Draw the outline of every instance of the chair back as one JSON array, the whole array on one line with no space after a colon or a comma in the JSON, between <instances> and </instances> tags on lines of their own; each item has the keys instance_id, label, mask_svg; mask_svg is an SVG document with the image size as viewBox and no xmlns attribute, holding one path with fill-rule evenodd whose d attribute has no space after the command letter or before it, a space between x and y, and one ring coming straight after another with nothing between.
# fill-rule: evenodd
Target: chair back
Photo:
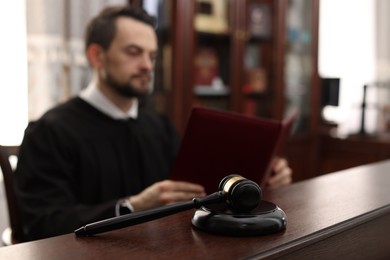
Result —
<instances>
[{"instance_id":1,"label":"chair back","mask_svg":"<svg viewBox=\"0 0 390 260\"><path fill-rule=\"evenodd\" d=\"M10 157L13 155L17 156L19 148L18 146L0 146L0 165L3 176L3 180L4 184L9 216L10 225L12 233L11 236L11 244L18 243L21 239L22 230L21 219L17 203L14 182L14 171L11 165L10 161Z\"/></svg>"}]
</instances>

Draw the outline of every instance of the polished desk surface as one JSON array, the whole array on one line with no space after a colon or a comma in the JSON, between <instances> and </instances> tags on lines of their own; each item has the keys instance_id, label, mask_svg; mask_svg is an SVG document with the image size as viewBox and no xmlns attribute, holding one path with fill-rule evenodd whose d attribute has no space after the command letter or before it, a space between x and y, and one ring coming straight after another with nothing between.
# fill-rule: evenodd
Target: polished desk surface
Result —
<instances>
[{"instance_id":1,"label":"polished desk surface","mask_svg":"<svg viewBox=\"0 0 390 260\"><path fill-rule=\"evenodd\" d=\"M192 210L134 226L89 237L76 237L72 234L0 248L0 259L157 259L183 259L211 259L276 258L301 259L306 257L311 259L316 258L330 259L343 254L355 259L373 255L375 260L390 255L390 160L325 175L265 193L265 199L274 202L287 213L288 223L286 230L272 235L247 237L234 237L214 235L198 230L191 225ZM376 223L376 228L372 227L370 223Z\"/></svg>"}]
</instances>

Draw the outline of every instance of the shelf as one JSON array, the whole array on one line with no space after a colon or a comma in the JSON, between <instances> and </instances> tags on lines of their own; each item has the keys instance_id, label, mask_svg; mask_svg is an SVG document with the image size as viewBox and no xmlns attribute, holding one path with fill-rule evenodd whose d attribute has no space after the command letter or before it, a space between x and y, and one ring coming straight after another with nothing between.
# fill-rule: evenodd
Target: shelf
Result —
<instances>
[{"instance_id":1,"label":"shelf","mask_svg":"<svg viewBox=\"0 0 390 260\"><path fill-rule=\"evenodd\" d=\"M228 96L230 93L230 89L226 87L222 88L215 88L211 86L195 86L194 89L194 93L198 96Z\"/></svg>"}]
</instances>

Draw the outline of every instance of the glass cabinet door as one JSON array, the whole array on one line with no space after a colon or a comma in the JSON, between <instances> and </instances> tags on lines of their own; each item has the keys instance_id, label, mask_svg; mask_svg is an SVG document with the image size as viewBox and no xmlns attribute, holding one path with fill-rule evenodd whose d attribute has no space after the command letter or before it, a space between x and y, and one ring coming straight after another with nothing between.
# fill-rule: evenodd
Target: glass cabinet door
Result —
<instances>
[{"instance_id":1,"label":"glass cabinet door","mask_svg":"<svg viewBox=\"0 0 390 260\"><path fill-rule=\"evenodd\" d=\"M312 0L289 0L287 8L286 31L286 49L284 66L285 80L285 87L286 113L292 109L299 108L299 116L296 125L296 132L301 133L309 131L309 122L311 115L311 97L313 73L314 63L313 65L312 30L313 23L312 12Z\"/></svg>"},{"instance_id":2,"label":"glass cabinet door","mask_svg":"<svg viewBox=\"0 0 390 260\"><path fill-rule=\"evenodd\" d=\"M154 96L158 109L170 115L181 133L192 107L196 105L238 112L244 114L268 118L281 119L293 109L298 108L299 116L295 131L302 133L308 133L313 106L312 99L313 75L317 73L314 55L316 55L312 35L314 23L313 3L319 1L305 0L198 0L191 1L172 0L161 0L157 1L143 1L159 3L156 8L158 20L159 58L156 62Z\"/></svg>"},{"instance_id":3,"label":"glass cabinet door","mask_svg":"<svg viewBox=\"0 0 390 260\"><path fill-rule=\"evenodd\" d=\"M193 93L192 105L197 105L219 109L227 110L231 109L231 86L230 82L231 42L231 30L230 21L231 17L230 8L230 1L224 0L197 0L195 9L194 24L195 40L193 66L193 78L192 95Z\"/></svg>"},{"instance_id":4,"label":"glass cabinet door","mask_svg":"<svg viewBox=\"0 0 390 260\"><path fill-rule=\"evenodd\" d=\"M263 117L275 117L272 108L272 104L276 102L274 98L276 94L275 89L275 73L277 68L275 65L275 44L277 40L276 29L276 24L275 10L276 2L267 0L254 0L247 1L245 9L245 17L243 21L245 27L246 37L243 58L243 71L241 79L240 90L242 96L241 105L241 112L247 115L251 115Z\"/></svg>"},{"instance_id":5,"label":"glass cabinet door","mask_svg":"<svg viewBox=\"0 0 390 260\"><path fill-rule=\"evenodd\" d=\"M142 6L148 13L156 18L156 29L158 41L158 54L155 63L155 68L152 85L153 93L151 97L154 108L160 113L168 115L170 113L171 101L170 99L172 87L172 81L171 77L172 71L172 38L171 40L172 30L171 25L173 12L171 1L163 0L142 0ZM138 6L141 3L137 3Z\"/></svg>"}]
</instances>

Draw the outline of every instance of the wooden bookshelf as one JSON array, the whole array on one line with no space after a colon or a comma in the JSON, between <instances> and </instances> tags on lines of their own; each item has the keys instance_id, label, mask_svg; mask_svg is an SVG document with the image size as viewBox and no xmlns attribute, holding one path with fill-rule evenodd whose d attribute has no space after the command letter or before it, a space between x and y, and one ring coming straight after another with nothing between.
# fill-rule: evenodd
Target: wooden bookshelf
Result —
<instances>
[{"instance_id":1,"label":"wooden bookshelf","mask_svg":"<svg viewBox=\"0 0 390 260\"><path fill-rule=\"evenodd\" d=\"M160 49L171 49L170 54L164 55L158 64L164 64L156 74L156 82L155 89L160 103L159 108L170 116L179 132L183 135L192 106L198 105L280 120L295 107L300 111L290 146L287 152L297 180L315 176L318 169L318 132L320 116L320 95L318 71L318 30L319 0L307 1L279 0L198 0L194 1L166 0L163 4L164 16L163 27L158 28ZM217 70L213 71L219 79L219 85L214 88L197 88L197 66L196 62L199 52L203 48L213 49L213 55L217 60ZM260 82L255 83L260 90L247 93L248 85L253 84L248 75L261 71ZM299 23L290 22L298 19ZM205 20L216 22L204 23Z\"/></svg>"}]
</instances>

